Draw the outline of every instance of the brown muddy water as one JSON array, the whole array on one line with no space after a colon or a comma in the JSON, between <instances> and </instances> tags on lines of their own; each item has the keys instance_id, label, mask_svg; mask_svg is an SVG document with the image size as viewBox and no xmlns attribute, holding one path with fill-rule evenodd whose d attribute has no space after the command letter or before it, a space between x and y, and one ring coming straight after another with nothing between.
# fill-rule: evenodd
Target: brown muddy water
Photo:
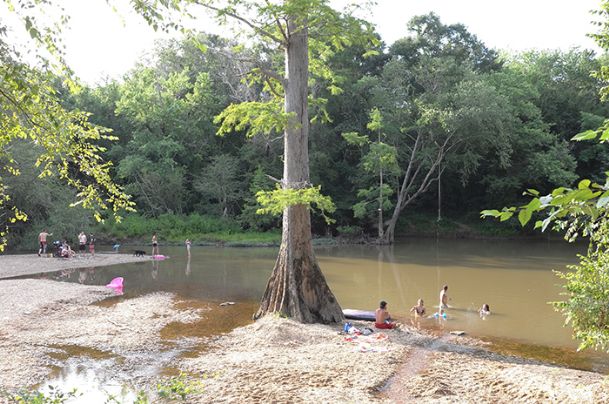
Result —
<instances>
[{"instance_id":1,"label":"brown muddy water","mask_svg":"<svg viewBox=\"0 0 609 404\"><path fill-rule=\"evenodd\" d=\"M424 299L428 314L432 314L437 306L441 287L447 283L450 300L446 320L424 319L414 325L439 330L460 330L491 342L493 350L540 359L570 367L609 373L609 357L594 352L576 353L577 343L571 339L571 329L563 326L564 319L548 302L560 300L560 282L552 270L566 270L565 265L577 263L576 253L585 252L585 245L574 245L559 241L503 241L407 239L392 247L364 246L341 246L317 248L316 253L321 267L330 286L343 308L374 310L380 300L387 300L390 313L402 322L411 323L410 309L420 297ZM161 247L161 253L172 257L163 261L143 260L137 263L59 273L45 276L87 284L104 285L117 276L124 277L124 296L111 298L102 305L156 291L175 292L185 305L192 307L210 307L208 314L196 325L170 325L163 332L163 338L203 337L216 335L248 323L265 286L277 254L277 248L223 248L194 246L189 260L183 247ZM88 360L89 368L78 361L55 373L46 385L67 386L72 383L92 385L90 372L99 380L97 390L107 388L93 368L106 359ZM230 320L218 309L218 303L232 301ZM483 303L489 304L492 314L482 320L477 312ZM112 391L123 397L133 397L117 385ZM179 355L193 355L206 348L202 346L194 350L186 350ZM158 374L167 374L167 369L149 370Z\"/></svg>"}]
</instances>

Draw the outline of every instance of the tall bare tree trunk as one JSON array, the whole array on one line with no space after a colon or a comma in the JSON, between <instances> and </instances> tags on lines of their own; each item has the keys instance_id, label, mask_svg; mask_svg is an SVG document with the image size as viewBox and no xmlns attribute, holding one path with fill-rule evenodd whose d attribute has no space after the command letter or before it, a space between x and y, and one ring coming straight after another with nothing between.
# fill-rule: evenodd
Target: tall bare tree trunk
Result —
<instances>
[{"instance_id":1,"label":"tall bare tree trunk","mask_svg":"<svg viewBox=\"0 0 609 404\"><path fill-rule=\"evenodd\" d=\"M282 240L278 257L261 302L260 307L254 317L258 318L268 313L277 312L283 313L298 321L306 323L320 322L325 323L338 322L343 320L342 310L330 289L318 265L312 248L310 212L307 206L302 204L288 207L283 212ZM286 54L285 111L294 115L288 124L284 135L284 165L283 188L302 188L309 185L308 131L309 125L307 97L308 93L308 33L305 21L301 18L288 20L288 43Z\"/></svg>"},{"instance_id":2,"label":"tall bare tree trunk","mask_svg":"<svg viewBox=\"0 0 609 404\"><path fill-rule=\"evenodd\" d=\"M442 203L441 194L441 176L442 172L441 168L441 164L439 164L438 167L438 174L437 178L438 186L438 202L437 219L438 224L441 220L441 201Z\"/></svg>"},{"instance_id":3,"label":"tall bare tree trunk","mask_svg":"<svg viewBox=\"0 0 609 404\"><path fill-rule=\"evenodd\" d=\"M383 175L382 156L379 156L379 199L378 218L379 222L378 223L378 242L383 244L384 240L384 231L383 208ZM381 133L379 129L378 134L378 143L381 144Z\"/></svg>"},{"instance_id":4,"label":"tall bare tree trunk","mask_svg":"<svg viewBox=\"0 0 609 404\"><path fill-rule=\"evenodd\" d=\"M380 186L379 195L378 221L378 239L381 240L383 239L384 222L383 219L383 197L382 193L383 187L383 170L381 165L380 170L380 183L379 181Z\"/></svg>"}]
</instances>

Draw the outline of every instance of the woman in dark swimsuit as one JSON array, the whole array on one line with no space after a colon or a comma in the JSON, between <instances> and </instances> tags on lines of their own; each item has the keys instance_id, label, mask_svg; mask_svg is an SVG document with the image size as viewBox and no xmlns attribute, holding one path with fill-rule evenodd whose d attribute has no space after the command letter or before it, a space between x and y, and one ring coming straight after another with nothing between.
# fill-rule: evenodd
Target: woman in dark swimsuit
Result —
<instances>
[{"instance_id":1,"label":"woman in dark swimsuit","mask_svg":"<svg viewBox=\"0 0 609 404\"><path fill-rule=\"evenodd\" d=\"M158 243L157 234L155 231L152 236L152 256L159 255Z\"/></svg>"}]
</instances>

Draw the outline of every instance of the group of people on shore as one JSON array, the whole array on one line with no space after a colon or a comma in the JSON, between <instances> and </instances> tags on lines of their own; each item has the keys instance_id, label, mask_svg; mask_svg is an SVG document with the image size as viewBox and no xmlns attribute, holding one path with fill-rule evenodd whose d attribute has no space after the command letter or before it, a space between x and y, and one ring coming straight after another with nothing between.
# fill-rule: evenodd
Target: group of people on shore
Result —
<instances>
[{"instance_id":1,"label":"group of people on shore","mask_svg":"<svg viewBox=\"0 0 609 404\"><path fill-rule=\"evenodd\" d=\"M396 324L394 320L387 309L387 302L381 301L375 313L375 327L381 329L390 329L395 328ZM440 301L438 307L438 311L428 318L446 319L446 309L449 308L448 303L449 299L448 294L448 285L444 285L440 292ZM426 310L423 299L419 298L416 305L410 309L410 313L414 314L415 318L424 318L426 315ZM478 311L481 318L484 318L490 314L490 306L485 303Z\"/></svg>"},{"instance_id":2,"label":"group of people on shore","mask_svg":"<svg viewBox=\"0 0 609 404\"><path fill-rule=\"evenodd\" d=\"M77 237L79 245L78 248L78 253L82 256L86 255L87 248L91 257L95 257L95 236L91 233L88 237L82 230ZM73 258L77 253L73 250L68 242L65 236L61 241L56 241L53 243L56 249L53 256L64 258ZM48 241L47 238L53 235L53 233L48 233L47 229L43 229L41 233L38 236L39 247L38 256L47 256Z\"/></svg>"},{"instance_id":3,"label":"group of people on shore","mask_svg":"<svg viewBox=\"0 0 609 404\"><path fill-rule=\"evenodd\" d=\"M78 253L82 256L86 255L87 248L91 257L95 257L95 238L92 233L88 236L82 231L77 235L78 243ZM57 241L53 242L56 248L54 255L59 257L66 258L74 257L76 253L69 244L65 236L61 241ZM48 232L47 229L43 229L38 236L38 241L39 245L38 256L46 256L48 247L48 238L54 234ZM157 233L154 232L151 239L152 249L152 256L159 255L159 243ZM192 243L189 239L185 239L185 244L189 257ZM119 244L114 244L113 249L116 253L118 251Z\"/></svg>"}]
</instances>

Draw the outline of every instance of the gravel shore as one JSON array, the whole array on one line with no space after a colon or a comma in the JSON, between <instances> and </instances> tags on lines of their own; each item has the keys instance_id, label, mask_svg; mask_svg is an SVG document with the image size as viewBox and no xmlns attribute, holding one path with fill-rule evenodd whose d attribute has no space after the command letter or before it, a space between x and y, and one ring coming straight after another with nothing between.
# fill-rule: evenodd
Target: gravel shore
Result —
<instances>
[{"instance_id":1,"label":"gravel shore","mask_svg":"<svg viewBox=\"0 0 609 404\"><path fill-rule=\"evenodd\" d=\"M127 254L98 253L93 257L87 254L83 257L78 256L68 259L40 257L35 254L9 255L0 255L0 279L12 278L13 277L58 271L66 269L97 267L134 262L140 262L144 260L150 260L150 257L137 257Z\"/></svg>"}]
</instances>

